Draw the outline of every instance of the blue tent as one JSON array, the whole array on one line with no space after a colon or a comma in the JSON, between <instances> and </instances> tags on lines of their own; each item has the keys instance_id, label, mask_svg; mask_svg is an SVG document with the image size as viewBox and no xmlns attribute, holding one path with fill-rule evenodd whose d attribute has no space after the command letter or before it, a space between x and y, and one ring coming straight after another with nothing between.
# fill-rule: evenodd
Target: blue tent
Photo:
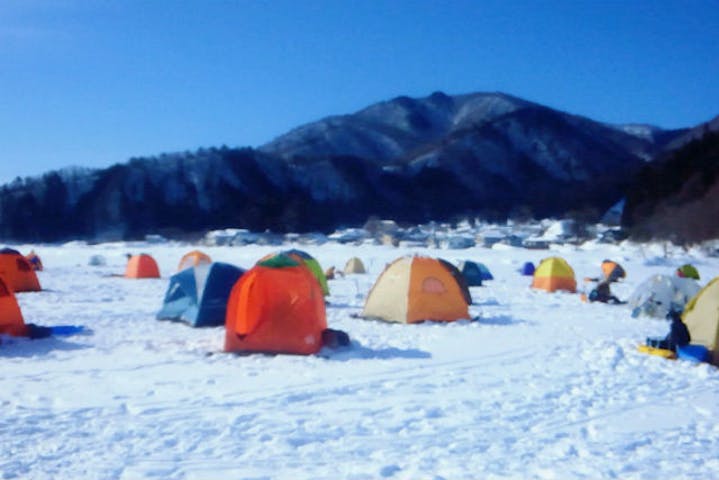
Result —
<instances>
[{"instance_id":1,"label":"blue tent","mask_svg":"<svg viewBox=\"0 0 719 480\"><path fill-rule=\"evenodd\" d=\"M493 280L494 278L492 274L486 265L482 263L476 263L481 273L481 277L483 281L488 280Z\"/></svg>"},{"instance_id":2,"label":"blue tent","mask_svg":"<svg viewBox=\"0 0 719 480\"><path fill-rule=\"evenodd\" d=\"M535 267L533 263L531 262L526 262L520 270L521 274L527 276L533 276L535 271Z\"/></svg>"},{"instance_id":3,"label":"blue tent","mask_svg":"<svg viewBox=\"0 0 719 480\"><path fill-rule=\"evenodd\" d=\"M157 314L156 319L165 319L185 322L194 327L215 326L224 325L227 301L234 285L245 271L230 264L216 262L209 264L203 264L185 269L171 276L170 281L161 310Z\"/></svg>"},{"instance_id":4,"label":"blue tent","mask_svg":"<svg viewBox=\"0 0 719 480\"><path fill-rule=\"evenodd\" d=\"M459 268L466 280L469 286L481 286L483 281L490 280L494 278L488 268L482 263L470 261L464 261L459 263Z\"/></svg>"}]
</instances>

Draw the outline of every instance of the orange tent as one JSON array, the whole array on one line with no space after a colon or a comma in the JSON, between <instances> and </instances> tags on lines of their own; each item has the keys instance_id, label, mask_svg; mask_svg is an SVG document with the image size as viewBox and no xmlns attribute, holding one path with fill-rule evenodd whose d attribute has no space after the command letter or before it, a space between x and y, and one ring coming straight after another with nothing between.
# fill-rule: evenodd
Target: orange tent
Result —
<instances>
[{"instance_id":1,"label":"orange tent","mask_svg":"<svg viewBox=\"0 0 719 480\"><path fill-rule=\"evenodd\" d=\"M604 279L612 282L616 282L622 278L626 278L626 273L622 266L615 262L610 260L604 260L601 265L602 274Z\"/></svg>"},{"instance_id":2,"label":"orange tent","mask_svg":"<svg viewBox=\"0 0 719 480\"><path fill-rule=\"evenodd\" d=\"M379 277L368 295L362 315L363 317L401 323L414 323L426 320L449 321L469 318L468 305L472 302L466 283L457 268L443 260L426 257L415 256L399 258L389 265Z\"/></svg>"},{"instance_id":3,"label":"orange tent","mask_svg":"<svg viewBox=\"0 0 719 480\"><path fill-rule=\"evenodd\" d=\"M531 288L540 289L552 292L559 290L565 290L573 293L576 292L576 282L573 270L565 260L559 257L550 257L542 260L535 271Z\"/></svg>"},{"instance_id":4,"label":"orange tent","mask_svg":"<svg viewBox=\"0 0 719 480\"><path fill-rule=\"evenodd\" d=\"M38 278L29 261L17 251L9 248L0 250L0 274L4 279L7 285L13 292L36 291L40 291L41 289Z\"/></svg>"},{"instance_id":5,"label":"orange tent","mask_svg":"<svg viewBox=\"0 0 719 480\"><path fill-rule=\"evenodd\" d=\"M34 251L35 250L31 250L25 257L30 263L32 267L35 271L41 271L43 270L43 266L42 262L40 258Z\"/></svg>"},{"instance_id":6,"label":"orange tent","mask_svg":"<svg viewBox=\"0 0 719 480\"><path fill-rule=\"evenodd\" d=\"M125 275L126 278L159 278L160 276L159 269L154 258L147 254L141 254L139 255L135 255L130 258L127 265Z\"/></svg>"},{"instance_id":7,"label":"orange tent","mask_svg":"<svg viewBox=\"0 0 719 480\"><path fill-rule=\"evenodd\" d=\"M255 266L244 274L233 287L227 305L226 321L225 352L257 352L307 354L314 354L322 348L322 332L327 328L325 306L321 287L312 273L305 265L284 255L277 255Z\"/></svg>"},{"instance_id":8,"label":"orange tent","mask_svg":"<svg viewBox=\"0 0 719 480\"><path fill-rule=\"evenodd\" d=\"M208 255L198 250L194 250L189 252L182 257L178 266L178 271L203 264L212 264L212 259Z\"/></svg>"},{"instance_id":9,"label":"orange tent","mask_svg":"<svg viewBox=\"0 0 719 480\"><path fill-rule=\"evenodd\" d=\"M1 278L0 281L0 334L16 336L28 336L28 329L24 322L18 303L11 289L5 283Z\"/></svg>"}]
</instances>

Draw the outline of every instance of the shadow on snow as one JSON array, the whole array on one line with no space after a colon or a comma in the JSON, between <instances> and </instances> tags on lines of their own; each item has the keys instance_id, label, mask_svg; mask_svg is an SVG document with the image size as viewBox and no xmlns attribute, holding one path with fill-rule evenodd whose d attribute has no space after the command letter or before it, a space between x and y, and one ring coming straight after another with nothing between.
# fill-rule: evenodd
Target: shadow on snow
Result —
<instances>
[{"instance_id":1,"label":"shadow on snow","mask_svg":"<svg viewBox=\"0 0 719 480\"><path fill-rule=\"evenodd\" d=\"M90 347L86 345L73 343L56 337L51 337L33 340L25 338L18 338L3 336L0 345L0 357L30 358L30 357L46 355L54 351L68 351L85 349Z\"/></svg>"},{"instance_id":2,"label":"shadow on snow","mask_svg":"<svg viewBox=\"0 0 719 480\"><path fill-rule=\"evenodd\" d=\"M402 349L394 347L388 347L377 349L366 347L354 339L349 346L336 349L323 348L319 355L320 356L329 360L344 361L359 359L365 359L369 360L376 359L395 359L399 358L408 359L426 359L431 358L431 353L417 349Z\"/></svg>"}]
</instances>

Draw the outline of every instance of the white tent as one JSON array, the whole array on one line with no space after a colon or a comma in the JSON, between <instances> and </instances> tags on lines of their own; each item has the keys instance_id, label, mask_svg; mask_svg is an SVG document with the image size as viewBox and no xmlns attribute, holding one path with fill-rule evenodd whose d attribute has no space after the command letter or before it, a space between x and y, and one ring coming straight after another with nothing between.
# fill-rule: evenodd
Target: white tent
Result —
<instances>
[{"instance_id":1,"label":"white tent","mask_svg":"<svg viewBox=\"0 0 719 480\"><path fill-rule=\"evenodd\" d=\"M693 279L658 274L650 277L640 284L628 300L628 304L632 311L633 318L642 315L664 319L671 309L682 312L685 306L700 290L700 285Z\"/></svg>"}]
</instances>

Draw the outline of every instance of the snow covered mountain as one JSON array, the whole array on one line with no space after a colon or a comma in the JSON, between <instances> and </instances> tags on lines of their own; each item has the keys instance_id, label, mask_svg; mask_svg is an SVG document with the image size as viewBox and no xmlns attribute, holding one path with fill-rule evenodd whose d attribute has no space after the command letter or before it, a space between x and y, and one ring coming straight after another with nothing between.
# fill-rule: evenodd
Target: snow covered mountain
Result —
<instances>
[{"instance_id":1,"label":"snow covered mountain","mask_svg":"<svg viewBox=\"0 0 719 480\"><path fill-rule=\"evenodd\" d=\"M249 149L238 150L224 149L202 149L194 153L168 154L150 158L137 159L102 170L88 171L81 175L82 182L61 172L51 172L40 177L16 181L0 189L0 234L6 238L48 240L81 237L101 240L134 237L161 230L177 233L245 223L255 224L254 217L265 215L277 217L276 207L288 208L292 201L285 196L287 167L283 162L267 158Z\"/></svg>"},{"instance_id":2,"label":"snow covered mountain","mask_svg":"<svg viewBox=\"0 0 719 480\"><path fill-rule=\"evenodd\" d=\"M425 98L400 97L373 105L354 114L330 117L297 128L261 147L261 151L298 163L341 155L368 159L386 171L401 172L413 178L426 188L430 183L437 201L452 203L450 210L461 213L470 210L491 216L505 216L517 210L529 211L538 216L555 215L574 210L605 210L621 198L628 179L672 140L686 131L668 131L647 125L609 125L559 111L502 93L480 93L452 96L437 92ZM449 198L441 192L453 192Z\"/></svg>"},{"instance_id":3,"label":"snow covered mountain","mask_svg":"<svg viewBox=\"0 0 719 480\"><path fill-rule=\"evenodd\" d=\"M425 98L400 97L368 107L354 114L330 117L295 129L256 150L216 148L137 159L102 170L51 172L38 178L19 180L0 188L0 235L6 239L39 241L81 237L96 239L132 238L151 232L176 234L228 227L285 231L331 230L340 225L362 224L371 214L415 223L464 215L501 219L519 211L539 216L562 215L572 211L595 211L597 216L621 198L631 176L664 145L685 131L667 132L652 127L610 126L500 93L482 93L452 96L437 92Z\"/></svg>"},{"instance_id":4,"label":"snow covered mountain","mask_svg":"<svg viewBox=\"0 0 719 480\"><path fill-rule=\"evenodd\" d=\"M692 141L701 139L706 134L714 132L719 132L719 116L717 116L712 119L695 127L688 130L683 134L675 138L665 147L665 151L671 152L679 149Z\"/></svg>"},{"instance_id":5,"label":"snow covered mountain","mask_svg":"<svg viewBox=\"0 0 719 480\"><path fill-rule=\"evenodd\" d=\"M440 156L446 149L468 140L475 156L498 148L525 154L538 164L562 170L561 161L571 154L579 158L574 163L587 163L592 160L580 158L583 150L599 147L603 151L614 155L618 152L649 159L668 141L680 133L645 125L631 125L610 126L581 117L564 113L502 93L479 93L451 96L438 91L425 98L400 97L373 105L353 114L329 117L297 128L260 147L260 151L278 155L284 158L347 155L371 159L383 164L401 161L411 162L432 152ZM573 140L572 145L564 145L569 138ZM553 157L552 153L560 153L559 158Z\"/></svg>"},{"instance_id":6,"label":"snow covered mountain","mask_svg":"<svg viewBox=\"0 0 719 480\"><path fill-rule=\"evenodd\" d=\"M347 155L372 159L380 163L386 163L406 157L427 144L439 141L454 132L517 110L530 104L522 100L500 94L486 95L481 94L450 97L438 91L426 98L420 99L400 97L373 105L351 115L334 116L299 127L261 147L262 151L279 155L285 158Z\"/></svg>"}]
</instances>

